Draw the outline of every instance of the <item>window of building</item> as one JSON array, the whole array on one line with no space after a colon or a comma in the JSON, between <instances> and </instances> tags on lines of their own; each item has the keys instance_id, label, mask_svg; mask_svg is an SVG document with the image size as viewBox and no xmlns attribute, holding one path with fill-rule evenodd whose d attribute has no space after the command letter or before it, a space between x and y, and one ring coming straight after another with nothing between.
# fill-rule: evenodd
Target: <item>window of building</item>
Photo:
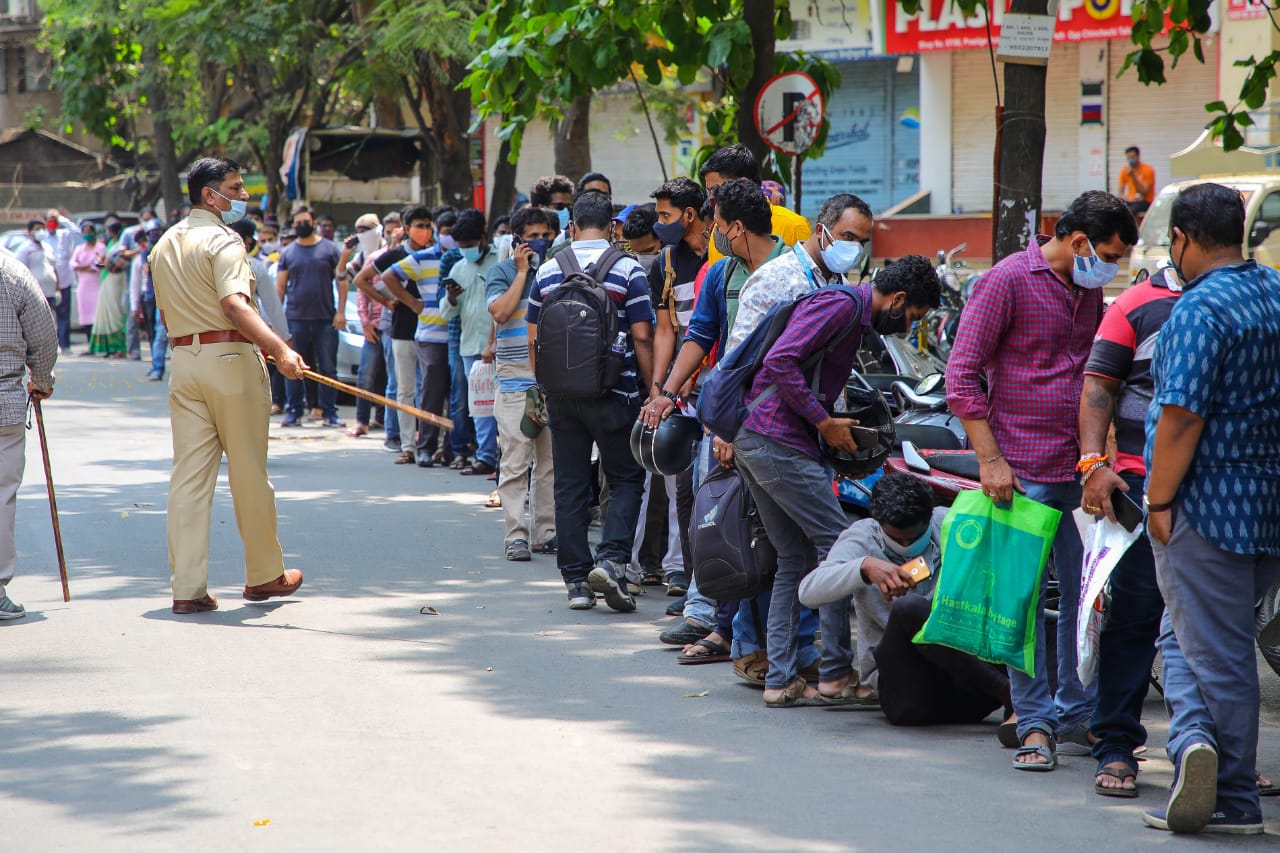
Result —
<instances>
[{"instance_id":1,"label":"window of building","mask_svg":"<svg viewBox=\"0 0 1280 853\"><path fill-rule=\"evenodd\" d=\"M51 86L51 62L49 56L31 48L19 48L17 52L19 69L18 82L20 92L40 92L49 90Z\"/></svg>"}]
</instances>

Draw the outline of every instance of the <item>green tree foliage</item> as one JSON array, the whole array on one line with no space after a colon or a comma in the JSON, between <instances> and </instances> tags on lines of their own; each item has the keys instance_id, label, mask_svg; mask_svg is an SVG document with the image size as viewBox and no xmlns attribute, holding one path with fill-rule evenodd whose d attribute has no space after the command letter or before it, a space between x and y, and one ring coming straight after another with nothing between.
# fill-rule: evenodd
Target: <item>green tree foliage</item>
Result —
<instances>
[{"instance_id":1,"label":"green tree foliage","mask_svg":"<svg viewBox=\"0 0 1280 853\"><path fill-rule=\"evenodd\" d=\"M589 0L495 0L477 19L470 37L482 47L466 80L481 118L502 117L501 138L510 142L512 159L518 156L525 126L534 118L559 119L563 105L639 76L651 86L663 85L665 71L671 71L679 83L688 87L703 72L711 75L724 97L707 117L707 130L718 141L742 141L762 156L766 150L749 117L740 113L741 105L751 106L762 82L777 72L799 67L812 73L828 99L840 80L832 65L802 54L774 54L774 42L791 34L789 4L783 0L674 0L658 4L647 0L619 0L604 4ZM806 156L821 156L827 130L825 123L817 143ZM750 23L763 15L768 33L754 31Z\"/></svg>"},{"instance_id":2,"label":"green tree foliage","mask_svg":"<svg viewBox=\"0 0 1280 853\"><path fill-rule=\"evenodd\" d=\"M1134 23L1132 41L1138 48L1128 55L1120 73L1134 68L1141 83L1161 85L1166 81L1165 54L1170 58L1169 69L1173 70L1188 52L1201 64L1205 61L1201 37L1208 32L1212 24L1209 12L1211 0L1139 0L1133 7ZM1221 138L1226 151L1236 150L1244 144L1243 129L1254 124L1247 110L1257 110L1265 104L1271 82L1276 77L1280 51L1274 50L1262 58L1251 56L1235 60L1235 66L1250 69L1245 78L1235 104L1228 106L1226 101L1217 101L1204 105L1211 117L1206 126L1215 138ZM1267 9L1272 25L1278 27L1272 3ZM1165 32L1166 18L1170 28Z\"/></svg>"},{"instance_id":3,"label":"green tree foliage","mask_svg":"<svg viewBox=\"0 0 1280 853\"><path fill-rule=\"evenodd\" d=\"M44 0L43 47L52 54L55 84L62 92L65 131L81 128L142 168L157 160L167 199L176 197L176 170L203 153L218 152L256 161L272 183L272 197L279 199L278 170L283 142L292 126L318 123L341 108L342 84L351 65L361 54L350 3L337 0L297 0L287 3L244 4L233 0L164 0L134 4L124 0Z\"/></svg>"}]
</instances>

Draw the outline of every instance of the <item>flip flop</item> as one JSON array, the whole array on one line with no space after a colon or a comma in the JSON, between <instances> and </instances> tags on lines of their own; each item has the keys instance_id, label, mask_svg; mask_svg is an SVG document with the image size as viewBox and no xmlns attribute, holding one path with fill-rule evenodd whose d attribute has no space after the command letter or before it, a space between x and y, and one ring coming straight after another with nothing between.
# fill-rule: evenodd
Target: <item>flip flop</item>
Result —
<instances>
[{"instance_id":1,"label":"flip flop","mask_svg":"<svg viewBox=\"0 0 1280 853\"><path fill-rule=\"evenodd\" d=\"M1103 786L1096 781L1097 776L1109 776L1123 783L1125 779L1132 778L1136 784L1137 770L1132 768L1121 769L1100 766L1095 773L1095 793L1102 796L1120 798L1135 798L1139 796L1138 788L1119 788Z\"/></svg>"},{"instance_id":2,"label":"flip flop","mask_svg":"<svg viewBox=\"0 0 1280 853\"><path fill-rule=\"evenodd\" d=\"M488 497L485 504L486 508L500 508L502 505L501 498L497 490L493 490Z\"/></svg>"},{"instance_id":3,"label":"flip flop","mask_svg":"<svg viewBox=\"0 0 1280 853\"><path fill-rule=\"evenodd\" d=\"M677 657L677 663L683 665L696 665L727 662L731 661L731 652L728 646L702 637L692 645L708 650L706 654L682 654Z\"/></svg>"},{"instance_id":4,"label":"flip flop","mask_svg":"<svg viewBox=\"0 0 1280 853\"><path fill-rule=\"evenodd\" d=\"M1017 749L1021 745L1017 735L1017 719L1013 720L1007 720L1001 723L997 730L997 737L999 742L1002 747L1010 749Z\"/></svg>"},{"instance_id":5,"label":"flip flop","mask_svg":"<svg viewBox=\"0 0 1280 853\"><path fill-rule=\"evenodd\" d=\"M866 696L859 697L856 692L857 685L848 685L839 693L834 695L820 694L819 698L825 706L832 710L847 711L880 711L881 707L877 693L873 692Z\"/></svg>"}]
</instances>

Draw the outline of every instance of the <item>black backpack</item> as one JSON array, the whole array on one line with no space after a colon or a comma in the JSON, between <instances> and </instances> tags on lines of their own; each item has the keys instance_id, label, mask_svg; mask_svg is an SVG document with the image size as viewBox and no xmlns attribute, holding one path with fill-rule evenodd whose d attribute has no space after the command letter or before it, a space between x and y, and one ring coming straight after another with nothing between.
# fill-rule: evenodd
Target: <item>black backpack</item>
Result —
<instances>
[{"instance_id":1,"label":"black backpack","mask_svg":"<svg viewBox=\"0 0 1280 853\"><path fill-rule=\"evenodd\" d=\"M546 394L567 399L596 399L617 385L625 356L612 350L620 331L616 306L604 283L609 272L617 262L629 256L612 245L585 272L580 266L572 246L554 256L564 276L562 283L546 294L539 313L535 349L535 377Z\"/></svg>"},{"instance_id":2,"label":"black backpack","mask_svg":"<svg viewBox=\"0 0 1280 853\"><path fill-rule=\"evenodd\" d=\"M767 537L748 487L738 469L717 468L702 483L695 494L691 520L690 542L693 570L699 592L712 599L730 600L751 598L768 587L777 569L777 554Z\"/></svg>"}]
</instances>

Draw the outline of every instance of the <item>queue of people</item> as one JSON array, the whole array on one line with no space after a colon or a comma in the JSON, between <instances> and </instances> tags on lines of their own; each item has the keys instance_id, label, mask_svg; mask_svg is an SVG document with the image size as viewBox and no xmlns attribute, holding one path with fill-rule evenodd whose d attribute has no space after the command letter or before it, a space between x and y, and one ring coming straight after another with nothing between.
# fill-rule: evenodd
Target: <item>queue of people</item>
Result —
<instances>
[{"instance_id":1,"label":"queue of people","mask_svg":"<svg viewBox=\"0 0 1280 853\"><path fill-rule=\"evenodd\" d=\"M1131 207L1107 192L1084 192L1045 234L980 277L963 314L946 370L947 399L978 457L982 491L999 506L1018 493L1069 515L1074 509L1113 520L1118 500L1142 502L1148 527L1114 572L1095 685L1079 678L1076 639L1083 543L1069 518L1058 527L1052 550L1061 599L1055 628L1036 606L1034 675L993 665L963 651L918 641L942 567L942 509L922 481L886 472L871 489L869 517L851 521L832 492L834 471L868 451L866 430L838 406L866 334L903 334L941 302L941 283L928 259L910 255L866 277L875 214L860 197L842 192L823 201L813 223L788 210L748 149L734 144L711 155L698 175L656 185L651 202L619 203L606 175L539 177L525 202L491 223L481 211L419 207L361 215L340 247L331 220L296 207L287 230L246 219L243 183L230 161L205 160L192 183L193 214L160 239L160 227L108 225L105 247L89 229L67 255L72 272L99 285L91 352L127 352L126 323L114 313L123 280L139 318L150 328L165 307L176 371L171 396L176 462L169 511L175 614L216 609L206 581L211 454L194 452L211 431L248 419L234 440L237 514L246 512L247 600L293 594L303 577L281 565L272 493L265 477L267 411L283 416L279 428L344 427L328 385L312 396L301 376L306 364L331 377L347 289L355 286L363 336L360 387L454 421L449 433L390 408L357 405L353 439L381 431L396 464L495 479L487 504L503 509L502 554L513 563L554 554L570 610L637 611L645 590L665 590L673 620L656 639L680 647L679 665L732 664L733 675L760 688L764 706L879 712L893 725L975 724L1001 712L997 737L1020 772L1054 771L1060 754L1093 756L1097 795L1134 798L1146 733L1141 721L1153 656L1162 653L1175 779L1166 805L1143 818L1157 830L1261 833L1254 606L1280 575L1280 348L1280 274L1244 259L1244 205L1237 192L1209 183L1186 189L1171 209L1172 263L1106 308L1102 293L1138 236ZM694 493L720 468L739 471L778 563L765 588L742 600L715 600L700 592L692 555ZM744 393L742 422L730 433L696 430L690 464L669 472L639 458L632 433L696 417L696 404L721 359L763 336L773 334ZM221 394L208 377L230 368L200 354L206 342L214 355L255 344L276 360L282 388L246 368L234 381L260 386L262 409L195 405ZM62 278L26 279L0 265L0 296L59 308ZM40 394L52 388L44 357L30 366ZM201 303L189 284L210 280ZM1280 620L1263 633L1280 643Z\"/></svg>"}]
</instances>

